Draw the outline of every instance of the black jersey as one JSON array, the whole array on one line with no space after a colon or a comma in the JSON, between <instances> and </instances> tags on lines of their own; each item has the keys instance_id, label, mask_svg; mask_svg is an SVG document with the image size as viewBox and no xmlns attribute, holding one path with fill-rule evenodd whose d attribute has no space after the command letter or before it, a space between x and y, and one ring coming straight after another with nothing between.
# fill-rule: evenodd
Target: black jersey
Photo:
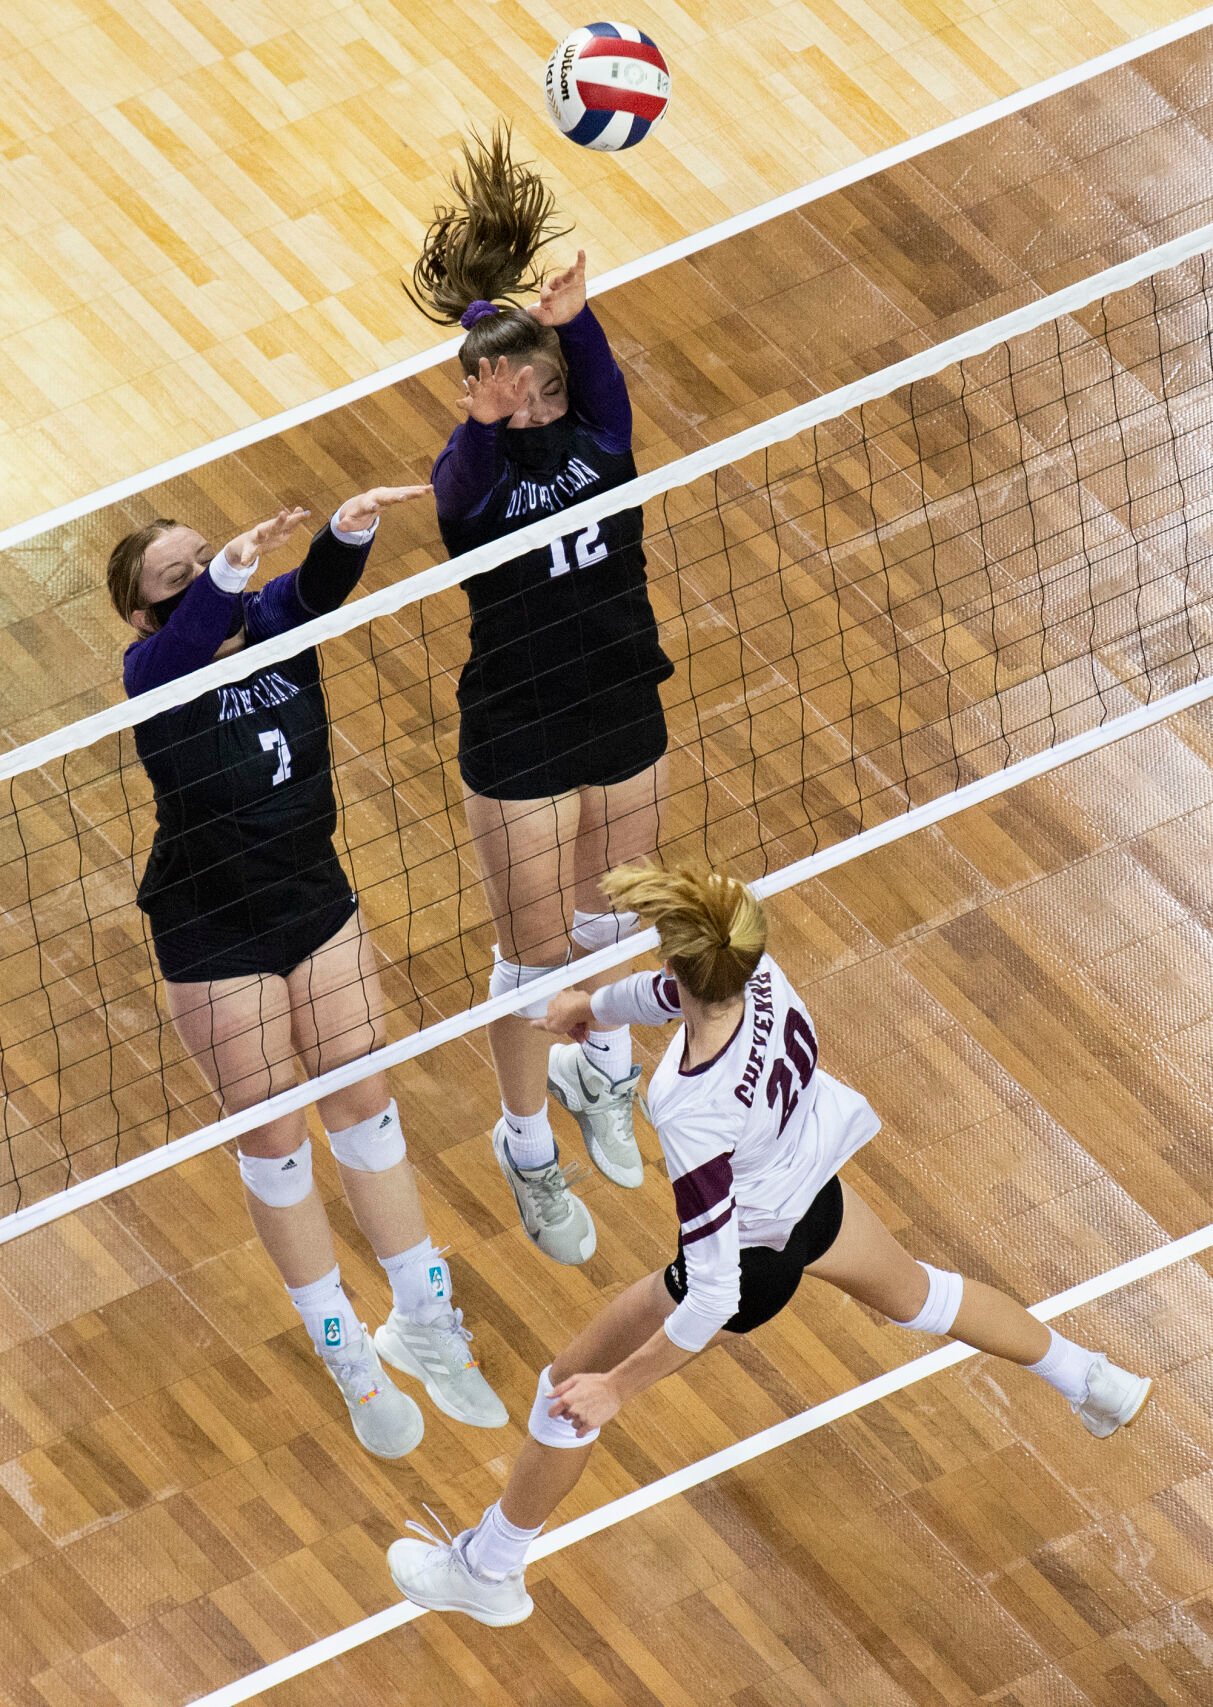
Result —
<instances>
[{"instance_id":1,"label":"black jersey","mask_svg":"<svg viewBox=\"0 0 1213 1707\"><path fill-rule=\"evenodd\" d=\"M480 727L515 729L549 717L570 714L590 702L605 704L610 693L665 680L673 670L661 647L646 584L642 510L632 507L463 583L471 609L470 656L459 681L459 706L476 712ZM485 503L471 515L439 516L444 543L454 556L500 537L515 528L598 495L636 477L632 451L609 449L591 426L570 416L548 427L521 430L496 429L498 472Z\"/></svg>"},{"instance_id":2,"label":"black jersey","mask_svg":"<svg viewBox=\"0 0 1213 1707\"><path fill-rule=\"evenodd\" d=\"M239 683L222 686L136 726L136 746L155 791L158 826L138 894L139 904L160 928L187 921L266 934L289 917L302 918L330 903L336 889L350 892L332 844L337 818L330 766L329 721L316 651L310 648L291 658L253 671Z\"/></svg>"}]
</instances>

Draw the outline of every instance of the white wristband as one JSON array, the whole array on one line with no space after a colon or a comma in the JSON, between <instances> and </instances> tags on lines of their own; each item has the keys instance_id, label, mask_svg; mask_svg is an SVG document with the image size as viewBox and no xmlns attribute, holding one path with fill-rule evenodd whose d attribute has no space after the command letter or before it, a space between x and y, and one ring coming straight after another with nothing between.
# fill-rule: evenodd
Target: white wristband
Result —
<instances>
[{"instance_id":1,"label":"white wristband","mask_svg":"<svg viewBox=\"0 0 1213 1707\"><path fill-rule=\"evenodd\" d=\"M338 517L341 513L340 507L331 520L330 527L334 538L340 543L358 546L365 544L374 536L381 518L377 515L373 518L371 525L365 529L350 531L341 529L338 525Z\"/></svg>"},{"instance_id":2,"label":"white wristband","mask_svg":"<svg viewBox=\"0 0 1213 1707\"><path fill-rule=\"evenodd\" d=\"M226 556L226 548L213 558L209 566L209 572L213 581L219 589L229 593L238 593L244 590L247 583L257 569L259 558L255 558L247 568L232 565Z\"/></svg>"}]
</instances>

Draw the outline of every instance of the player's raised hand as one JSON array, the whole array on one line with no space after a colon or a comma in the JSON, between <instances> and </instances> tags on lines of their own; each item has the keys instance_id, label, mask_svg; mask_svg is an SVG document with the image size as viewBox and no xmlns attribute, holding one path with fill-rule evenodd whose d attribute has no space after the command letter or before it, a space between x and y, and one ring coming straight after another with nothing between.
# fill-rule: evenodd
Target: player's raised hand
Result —
<instances>
[{"instance_id":1,"label":"player's raised hand","mask_svg":"<svg viewBox=\"0 0 1213 1707\"><path fill-rule=\"evenodd\" d=\"M545 1016L532 1022L536 1028L560 1035L567 1035L578 1041L585 1041L593 1018L590 996L580 989L568 989L557 992L549 1001Z\"/></svg>"},{"instance_id":2,"label":"player's raised hand","mask_svg":"<svg viewBox=\"0 0 1213 1707\"><path fill-rule=\"evenodd\" d=\"M432 485L422 485L395 487L378 487L347 500L333 518L334 525L342 532L355 533L366 530L383 510L395 505L422 498L432 493Z\"/></svg>"},{"instance_id":3,"label":"player's raised hand","mask_svg":"<svg viewBox=\"0 0 1213 1707\"><path fill-rule=\"evenodd\" d=\"M484 424L490 424L508 418L522 408L528 396L533 370L530 365L514 370L506 357L501 356L493 367L487 358L480 358L478 374L466 376L464 380L465 395L457 401L470 418Z\"/></svg>"},{"instance_id":4,"label":"player's raised hand","mask_svg":"<svg viewBox=\"0 0 1213 1707\"><path fill-rule=\"evenodd\" d=\"M579 250L576 261L571 267L550 275L542 283L540 301L529 309L530 314L542 324L555 327L568 323L587 305L585 250Z\"/></svg>"},{"instance_id":5,"label":"player's raised hand","mask_svg":"<svg viewBox=\"0 0 1213 1707\"><path fill-rule=\"evenodd\" d=\"M234 567L247 568L262 554L275 550L287 542L302 522L308 518L310 511L301 507L289 509L284 507L273 517L261 522L230 542L225 549L226 560Z\"/></svg>"}]
</instances>

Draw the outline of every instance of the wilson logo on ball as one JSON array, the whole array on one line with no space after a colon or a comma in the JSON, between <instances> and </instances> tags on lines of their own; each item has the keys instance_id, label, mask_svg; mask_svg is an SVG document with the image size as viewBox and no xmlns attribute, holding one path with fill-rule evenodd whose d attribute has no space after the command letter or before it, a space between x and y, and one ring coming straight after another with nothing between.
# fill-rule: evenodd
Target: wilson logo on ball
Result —
<instances>
[{"instance_id":1,"label":"wilson logo on ball","mask_svg":"<svg viewBox=\"0 0 1213 1707\"><path fill-rule=\"evenodd\" d=\"M670 90L669 68L655 43L633 25L602 22L579 28L557 45L548 62L544 84L548 107L558 128L574 143L599 150L616 151L639 143L666 112Z\"/></svg>"}]
</instances>

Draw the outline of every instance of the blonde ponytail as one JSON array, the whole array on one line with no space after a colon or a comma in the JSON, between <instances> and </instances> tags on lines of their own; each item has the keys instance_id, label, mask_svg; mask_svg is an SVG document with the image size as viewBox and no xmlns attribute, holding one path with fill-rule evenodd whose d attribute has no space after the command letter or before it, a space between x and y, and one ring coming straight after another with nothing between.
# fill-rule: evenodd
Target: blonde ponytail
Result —
<instances>
[{"instance_id":1,"label":"blonde ponytail","mask_svg":"<svg viewBox=\"0 0 1213 1707\"><path fill-rule=\"evenodd\" d=\"M745 885L723 871L687 865L667 870L649 864L619 867L603 878L601 887L617 910L635 911L645 923L656 926L662 953L680 982L692 997L711 1005L737 997L758 964L766 945L766 917L760 902Z\"/></svg>"}]
</instances>

